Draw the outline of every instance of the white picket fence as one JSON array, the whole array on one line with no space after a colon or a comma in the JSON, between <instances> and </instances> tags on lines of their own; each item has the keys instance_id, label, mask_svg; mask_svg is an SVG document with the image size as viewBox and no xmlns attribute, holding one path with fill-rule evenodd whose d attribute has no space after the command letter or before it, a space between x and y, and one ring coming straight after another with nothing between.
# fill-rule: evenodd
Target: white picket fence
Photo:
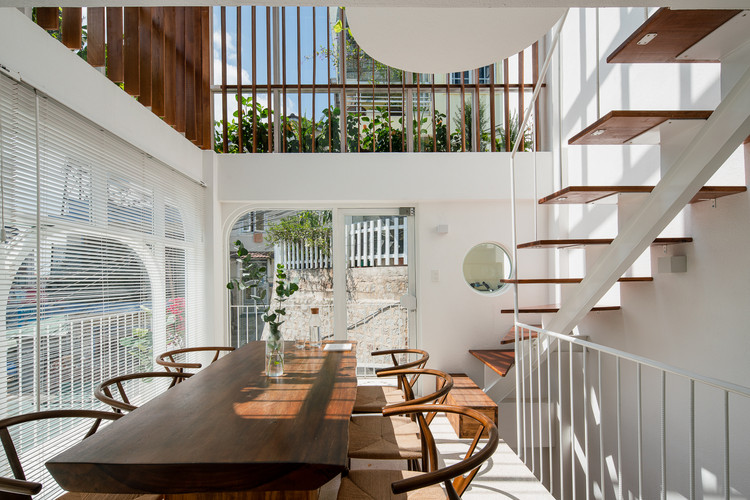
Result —
<instances>
[{"instance_id":1,"label":"white picket fence","mask_svg":"<svg viewBox=\"0 0 750 500\"><path fill-rule=\"evenodd\" d=\"M406 218L396 216L348 224L345 229L345 243L347 251L347 259L349 267L404 266L408 264L408 238L406 224ZM274 247L275 261L284 264L286 269L311 269L332 268L331 254L316 246L308 246L298 243L287 243L281 242Z\"/></svg>"}]
</instances>

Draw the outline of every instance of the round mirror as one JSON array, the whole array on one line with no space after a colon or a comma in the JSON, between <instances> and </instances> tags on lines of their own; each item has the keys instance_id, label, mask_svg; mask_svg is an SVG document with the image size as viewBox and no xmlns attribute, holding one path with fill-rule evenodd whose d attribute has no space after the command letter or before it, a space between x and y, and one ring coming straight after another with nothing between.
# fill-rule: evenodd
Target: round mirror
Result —
<instances>
[{"instance_id":1,"label":"round mirror","mask_svg":"<svg viewBox=\"0 0 750 500\"><path fill-rule=\"evenodd\" d=\"M500 281L511 276L511 259L506 250L496 243L481 243L470 249L463 262L463 275L468 285L477 292L483 294L495 294L505 289L508 284Z\"/></svg>"}]
</instances>

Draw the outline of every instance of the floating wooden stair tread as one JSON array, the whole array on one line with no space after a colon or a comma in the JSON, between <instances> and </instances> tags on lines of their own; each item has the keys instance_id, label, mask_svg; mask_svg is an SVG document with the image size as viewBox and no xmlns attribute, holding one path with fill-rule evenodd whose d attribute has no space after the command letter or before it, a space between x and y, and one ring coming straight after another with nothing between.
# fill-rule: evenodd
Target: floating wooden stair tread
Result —
<instances>
[{"instance_id":1,"label":"floating wooden stair tread","mask_svg":"<svg viewBox=\"0 0 750 500\"><path fill-rule=\"evenodd\" d=\"M591 203L616 194L649 193L654 189L654 186L569 186L539 200L539 204L584 204ZM692 198L690 203L695 203L747 191L747 186L705 186Z\"/></svg>"},{"instance_id":2,"label":"floating wooden stair tread","mask_svg":"<svg viewBox=\"0 0 750 500\"><path fill-rule=\"evenodd\" d=\"M515 362L515 352L512 350L471 350L468 352L474 356L502 377L506 376L506 375Z\"/></svg>"},{"instance_id":3,"label":"floating wooden stair tread","mask_svg":"<svg viewBox=\"0 0 750 500\"><path fill-rule=\"evenodd\" d=\"M565 239L543 240L538 240L518 245L517 249L530 248L565 248L581 246L600 245L607 245L612 243L615 239L587 239ZM668 237L664 238L656 238L651 245L668 245L685 243L689 243L693 241L693 237Z\"/></svg>"},{"instance_id":4,"label":"floating wooden stair tread","mask_svg":"<svg viewBox=\"0 0 750 500\"><path fill-rule=\"evenodd\" d=\"M686 111L677 110L673 111L625 111L611 111L569 140L569 145L622 145L627 143L647 131L669 120L705 120L711 115L712 111L704 111L700 110Z\"/></svg>"},{"instance_id":5,"label":"floating wooden stair tread","mask_svg":"<svg viewBox=\"0 0 750 500\"><path fill-rule=\"evenodd\" d=\"M554 313L559 311L560 305L542 305L540 306L529 306L519 307L519 313ZM607 311L620 310L622 306L616 305L599 305L601 306L596 306L591 309L592 312ZM501 309L501 313L514 313L514 308L508 309Z\"/></svg>"},{"instance_id":6,"label":"floating wooden stair tread","mask_svg":"<svg viewBox=\"0 0 750 500\"><path fill-rule=\"evenodd\" d=\"M523 341L537 338L537 331L523 330L519 334L520 341ZM501 341L501 344L505 345L508 344L515 343L515 333L513 327L505 336Z\"/></svg>"},{"instance_id":7,"label":"floating wooden stair tread","mask_svg":"<svg viewBox=\"0 0 750 500\"><path fill-rule=\"evenodd\" d=\"M696 59L680 55L701 40L738 14L742 10L674 10L667 8L661 8L651 16L612 53L607 59L607 63L663 63L686 62L718 62L718 59ZM645 44L639 44L645 37L652 34L657 35Z\"/></svg>"},{"instance_id":8,"label":"floating wooden stair tread","mask_svg":"<svg viewBox=\"0 0 750 500\"><path fill-rule=\"evenodd\" d=\"M530 279L504 279L500 280L501 283L518 284L571 284L580 283L584 278L532 278ZM649 276L645 276L641 277L622 277L617 280L620 282L649 282L653 281L653 277Z\"/></svg>"}]
</instances>

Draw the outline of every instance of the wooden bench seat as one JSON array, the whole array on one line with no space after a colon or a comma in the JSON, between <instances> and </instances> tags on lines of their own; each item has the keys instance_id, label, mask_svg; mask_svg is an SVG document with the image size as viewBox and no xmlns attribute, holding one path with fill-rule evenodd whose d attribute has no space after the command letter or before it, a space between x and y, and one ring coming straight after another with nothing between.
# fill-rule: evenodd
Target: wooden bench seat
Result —
<instances>
[{"instance_id":1,"label":"wooden bench seat","mask_svg":"<svg viewBox=\"0 0 750 500\"><path fill-rule=\"evenodd\" d=\"M498 405L485 393L464 373L452 373L454 386L447 396L446 404L472 408L488 416L497 426L498 420ZM459 438L473 438L477 429L477 425L476 421L463 415L455 414L448 414L447 417ZM486 433L482 436L486 437Z\"/></svg>"}]
</instances>

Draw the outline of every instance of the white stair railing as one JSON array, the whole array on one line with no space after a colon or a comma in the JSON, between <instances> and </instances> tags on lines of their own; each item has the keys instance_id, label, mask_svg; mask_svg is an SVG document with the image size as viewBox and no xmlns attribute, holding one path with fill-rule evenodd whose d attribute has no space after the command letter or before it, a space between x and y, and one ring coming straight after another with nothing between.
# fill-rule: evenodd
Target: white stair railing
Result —
<instances>
[{"instance_id":1,"label":"white stair railing","mask_svg":"<svg viewBox=\"0 0 750 500\"><path fill-rule=\"evenodd\" d=\"M750 388L708 377L623 351L516 322L519 333L534 332L537 338L516 344L516 369L525 375L517 399L525 402L519 447L530 449L523 458L527 465L557 498L666 498L677 493L690 499L711 497L728 499L738 492L747 494L746 474L730 475L732 455L742 451L750 439L750 431L743 421L750 410ZM696 475L716 476L716 486L704 479L698 492ZM697 451L697 438L701 439L703 446ZM735 470L747 469L744 461ZM649 420L656 412L659 421Z\"/></svg>"}]
</instances>

